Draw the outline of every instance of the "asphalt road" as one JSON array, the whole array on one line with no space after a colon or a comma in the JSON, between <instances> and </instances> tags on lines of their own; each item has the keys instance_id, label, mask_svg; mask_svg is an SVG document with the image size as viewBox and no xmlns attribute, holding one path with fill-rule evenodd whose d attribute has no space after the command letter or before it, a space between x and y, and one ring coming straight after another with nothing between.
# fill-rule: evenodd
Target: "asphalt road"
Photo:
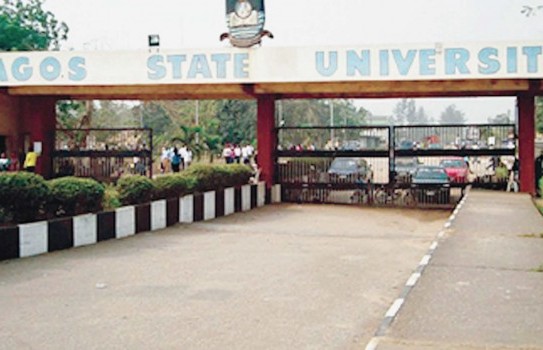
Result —
<instances>
[{"instance_id":1,"label":"asphalt road","mask_svg":"<svg viewBox=\"0 0 543 350\"><path fill-rule=\"evenodd\" d=\"M207 222L170 228L162 231L41 256L0 263L0 349L330 349L359 349L364 347L379 325L384 315L448 216L448 212L386 209L340 206L282 204Z\"/></svg>"},{"instance_id":2,"label":"asphalt road","mask_svg":"<svg viewBox=\"0 0 543 350\"><path fill-rule=\"evenodd\" d=\"M508 350L515 349L543 350L543 274L540 270L543 265L543 218L536 210L529 196L525 194L471 190L467 201L436 251L427 269L409 296L387 334L379 343L378 350L422 350L431 349L454 350Z\"/></svg>"}]
</instances>

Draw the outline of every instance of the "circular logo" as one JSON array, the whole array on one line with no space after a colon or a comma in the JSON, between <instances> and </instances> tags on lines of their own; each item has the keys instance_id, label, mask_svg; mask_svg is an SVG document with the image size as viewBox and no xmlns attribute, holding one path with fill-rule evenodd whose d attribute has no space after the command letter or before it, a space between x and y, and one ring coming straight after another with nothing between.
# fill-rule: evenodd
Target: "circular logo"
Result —
<instances>
[{"instance_id":1,"label":"circular logo","mask_svg":"<svg viewBox=\"0 0 543 350\"><path fill-rule=\"evenodd\" d=\"M237 16L244 19L249 17L253 9L251 3L245 0L241 0L236 3L235 7L235 11Z\"/></svg>"}]
</instances>

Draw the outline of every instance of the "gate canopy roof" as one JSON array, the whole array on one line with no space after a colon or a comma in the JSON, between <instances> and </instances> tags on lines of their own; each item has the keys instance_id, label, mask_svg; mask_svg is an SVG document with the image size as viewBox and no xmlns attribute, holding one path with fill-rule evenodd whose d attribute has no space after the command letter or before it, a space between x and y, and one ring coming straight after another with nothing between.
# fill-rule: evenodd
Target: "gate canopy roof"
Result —
<instances>
[{"instance_id":1,"label":"gate canopy roof","mask_svg":"<svg viewBox=\"0 0 543 350\"><path fill-rule=\"evenodd\" d=\"M0 54L0 86L8 95L25 96L56 96L60 98L89 99L184 99L253 98L263 94L273 94L280 98L355 98L457 96L501 96L525 94L543 95L543 45L532 42L509 43L404 45L343 47L265 48L239 49L229 48L162 51L158 50L126 52L76 52L72 51L52 52L13 52Z\"/></svg>"}]
</instances>

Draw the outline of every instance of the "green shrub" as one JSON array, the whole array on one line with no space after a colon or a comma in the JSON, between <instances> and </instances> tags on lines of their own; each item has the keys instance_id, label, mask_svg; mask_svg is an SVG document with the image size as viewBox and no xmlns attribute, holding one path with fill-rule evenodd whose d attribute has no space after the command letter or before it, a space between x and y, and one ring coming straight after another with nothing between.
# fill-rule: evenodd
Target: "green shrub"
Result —
<instances>
[{"instance_id":1,"label":"green shrub","mask_svg":"<svg viewBox=\"0 0 543 350\"><path fill-rule=\"evenodd\" d=\"M223 187L222 180L220 172L216 171L216 166L205 164L194 164L184 171L187 176L191 176L196 179L196 183L194 189L195 191L202 192L208 191L216 189Z\"/></svg>"},{"instance_id":2,"label":"green shrub","mask_svg":"<svg viewBox=\"0 0 543 350\"><path fill-rule=\"evenodd\" d=\"M239 164L217 165L211 165L197 164L190 167L184 173L195 178L197 182L194 189L197 191L202 192L230 187L234 187L247 184L252 174L251 170L248 166Z\"/></svg>"},{"instance_id":3,"label":"green shrub","mask_svg":"<svg viewBox=\"0 0 543 350\"><path fill-rule=\"evenodd\" d=\"M26 222L38 219L43 210L50 193L50 189L46 181L39 175L33 173L23 172L15 173L0 173L0 206L5 221L22 222Z\"/></svg>"},{"instance_id":4,"label":"green shrub","mask_svg":"<svg viewBox=\"0 0 543 350\"><path fill-rule=\"evenodd\" d=\"M507 180L509 176L509 170L504 166L500 166L496 168L495 173L496 178L503 181Z\"/></svg>"},{"instance_id":5,"label":"green shrub","mask_svg":"<svg viewBox=\"0 0 543 350\"><path fill-rule=\"evenodd\" d=\"M196 185L197 181L196 177L190 174L183 172L184 173L170 175L160 176L153 180L155 186L155 190L153 198L162 199L181 197L186 194L192 192Z\"/></svg>"},{"instance_id":6,"label":"green shrub","mask_svg":"<svg viewBox=\"0 0 543 350\"><path fill-rule=\"evenodd\" d=\"M102 203L104 210L113 210L121 206L121 202L119 198L119 193L117 189L114 185L108 184L110 185L106 185L105 189L104 196Z\"/></svg>"},{"instance_id":7,"label":"green shrub","mask_svg":"<svg viewBox=\"0 0 543 350\"><path fill-rule=\"evenodd\" d=\"M240 164L231 164L227 165L217 166L226 168L225 171L226 178L224 187L236 187L248 184L249 181L253 173L252 169L249 166Z\"/></svg>"},{"instance_id":8,"label":"green shrub","mask_svg":"<svg viewBox=\"0 0 543 350\"><path fill-rule=\"evenodd\" d=\"M128 205L146 203L151 201L155 187L153 183L149 178L142 176L128 176L120 179L117 184L117 188L119 193L119 199L122 205Z\"/></svg>"},{"instance_id":9,"label":"green shrub","mask_svg":"<svg viewBox=\"0 0 543 350\"><path fill-rule=\"evenodd\" d=\"M48 206L51 213L57 216L77 215L85 213L96 212L102 210L102 203L105 189L103 185L95 180L88 178L66 177L55 179L49 182L51 191L51 195L48 201Z\"/></svg>"}]
</instances>

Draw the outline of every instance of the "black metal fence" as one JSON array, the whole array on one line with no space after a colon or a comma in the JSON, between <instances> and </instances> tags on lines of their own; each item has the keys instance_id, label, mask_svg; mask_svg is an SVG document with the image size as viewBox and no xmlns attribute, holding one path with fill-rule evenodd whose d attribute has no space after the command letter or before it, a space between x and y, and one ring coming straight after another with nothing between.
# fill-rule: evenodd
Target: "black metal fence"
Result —
<instances>
[{"instance_id":1,"label":"black metal fence","mask_svg":"<svg viewBox=\"0 0 543 350\"><path fill-rule=\"evenodd\" d=\"M106 182L115 182L122 174L129 173L152 177L152 130L147 128L125 129L56 129L55 150L53 154L53 167L54 175L58 177L71 175L83 177L89 177Z\"/></svg>"},{"instance_id":2,"label":"black metal fence","mask_svg":"<svg viewBox=\"0 0 543 350\"><path fill-rule=\"evenodd\" d=\"M291 127L277 129L277 157L276 182L283 186L283 200L297 202L349 203L379 205L452 207L461 197L465 187L469 185L500 189L505 189L515 158L516 146L515 125L480 125L446 125L391 127ZM425 172L436 179L422 177Z\"/></svg>"}]
</instances>

